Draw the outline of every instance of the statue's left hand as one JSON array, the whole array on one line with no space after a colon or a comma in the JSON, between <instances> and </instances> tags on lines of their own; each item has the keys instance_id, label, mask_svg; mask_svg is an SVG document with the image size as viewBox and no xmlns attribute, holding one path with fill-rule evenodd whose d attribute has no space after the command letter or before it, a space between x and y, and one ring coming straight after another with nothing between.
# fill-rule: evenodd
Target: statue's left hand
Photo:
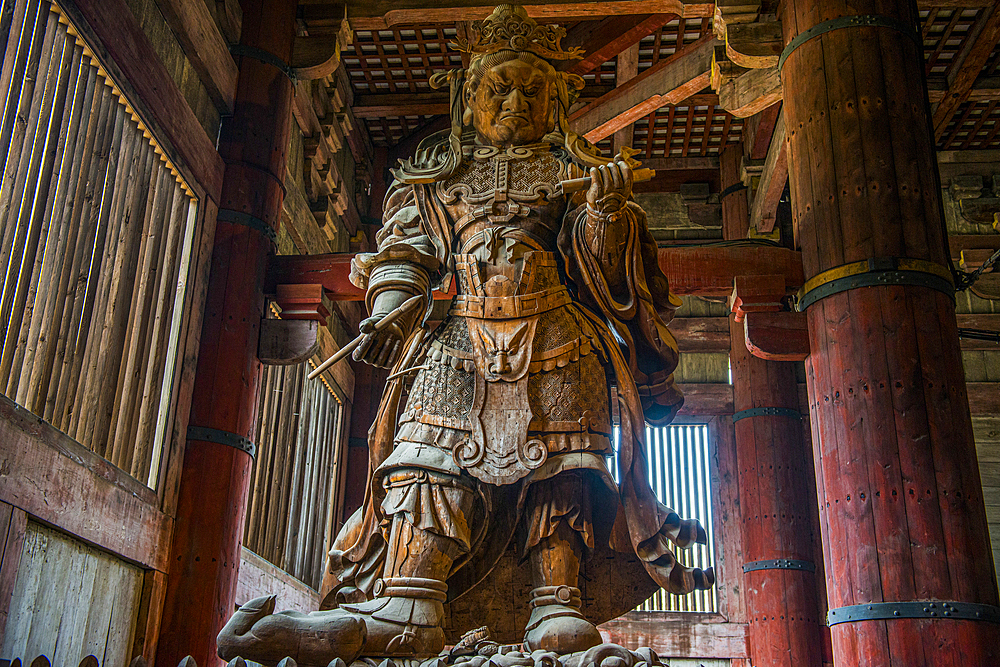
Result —
<instances>
[{"instance_id":1,"label":"statue's left hand","mask_svg":"<svg viewBox=\"0 0 1000 667\"><path fill-rule=\"evenodd\" d=\"M631 168L622 160L598 167L590 168L591 186L587 193L587 200L588 208L599 215L606 215L616 212L625 206L628 199L632 195L633 176Z\"/></svg>"}]
</instances>

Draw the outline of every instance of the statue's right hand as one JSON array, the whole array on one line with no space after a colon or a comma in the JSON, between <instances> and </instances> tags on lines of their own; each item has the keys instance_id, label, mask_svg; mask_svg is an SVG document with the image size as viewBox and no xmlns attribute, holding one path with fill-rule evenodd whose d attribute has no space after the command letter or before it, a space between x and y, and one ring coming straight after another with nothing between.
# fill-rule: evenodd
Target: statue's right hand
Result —
<instances>
[{"instance_id":1,"label":"statue's right hand","mask_svg":"<svg viewBox=\"0 0 1000 667\"><path fill-rule=\"evenodd\" d=\"M394 321L379 331L375 330L375 324L381 320L382 315L367 318L360 323L359 330L365 337L358 347L352 354L352 358L356 361L361 361L377 367L386 368L392 367L400 357L405 337L403 330L398 322Z\"/></svg>"}]
</instances>

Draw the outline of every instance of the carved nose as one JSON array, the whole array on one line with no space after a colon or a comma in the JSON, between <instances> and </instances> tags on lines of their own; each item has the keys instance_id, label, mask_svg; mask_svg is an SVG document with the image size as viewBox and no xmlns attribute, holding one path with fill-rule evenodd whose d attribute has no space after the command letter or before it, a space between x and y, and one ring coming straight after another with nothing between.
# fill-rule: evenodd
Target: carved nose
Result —
<instances>
[{"instance_id":1,"label":"carved nose","mask_svg":"<svg viewBox=\"0 0 1000 667\"><path fill-rule=\"evenodd\" d=\"M491 364L490 371L495 374L500 374L505 373L511 370L511 366L508 362L506 351L500 351L496 354L494 363Z\"/></svg>"},{"instance_id":2,"label":"carved nose","mask_svg":"<svg viewBox=\"0 0 1000 667\"><path fill-rule=\"evenodd\" d=\"M525 109L525 104L524 97L518 89L514 89L509 93L504 102L504 106L505 110L510 111L517 112Z\"/></svg>"}]
</instances>

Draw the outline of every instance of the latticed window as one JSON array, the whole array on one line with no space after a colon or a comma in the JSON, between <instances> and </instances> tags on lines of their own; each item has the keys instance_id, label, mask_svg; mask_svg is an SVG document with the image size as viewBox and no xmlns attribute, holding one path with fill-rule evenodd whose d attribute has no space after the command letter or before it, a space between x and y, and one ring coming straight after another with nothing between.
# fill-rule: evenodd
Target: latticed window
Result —
<instances>
[{"instance_id":1,"label":"latticed window","mask_svg":"<svg viewBox=\"0 0 1000 667\"><path fill-rule=\"evenodd\" d=\"M244 546L315 589L320 586L327 547L325 540L332 534L333 509L338 493L338 472L344 436L342 403L331 385L321 378L308 381L309 363L290 366L264 366L262 370L261 389L257 413L257 452L251 482L251 497L245 525Z\"/></svg>"},{"instance_id":2,"label":"latticed window","mask_svg":"<svg viewBox=\"0 0 1000 667\"><path fill-rule=\"evenodd\" d=\"M708 568L713 566L715 542L711 498L709 459L709 430L706 424L673 424L663 427L646 427L646 454L650 484L658 500L675 511L683 518L697 519L708 533L708 544L694 546L689 549L675 549L679 562L688 567ZM706 591L698 591L682 596L672 595L661 589L638 607L636 611L674 611L717 612L717 595L714 587ZM617 451L620 435L619 426L614 427L614 440ZM617 479L617 463L611 461L612 471Z\"/></svg>"},{"instance_id":3,"label":"latticed window","mask_svg":"<svg viewBox=\"0 0 1000 667\"><path fill-rule=\"evenodd\" d=\"M0 133L0 389L4 394L154 489L158 485L172 393L196 205L191 192L120 91L56 7L49 0L4 0L0 12L0 38L6 45L0 84L3 103Z\"/></svg>"}]
</instances>

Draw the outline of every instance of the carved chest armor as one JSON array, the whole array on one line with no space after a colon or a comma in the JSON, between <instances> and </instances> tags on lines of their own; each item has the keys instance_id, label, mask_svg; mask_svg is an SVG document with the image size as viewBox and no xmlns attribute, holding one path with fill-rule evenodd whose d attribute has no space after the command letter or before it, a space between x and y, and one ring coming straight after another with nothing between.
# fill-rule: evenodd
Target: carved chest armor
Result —
<instances>
[{"instance_id":1,"label":"carved chest armor","mask_svg":"<svg viewBox=\"0 0 1000 667\"><path fill-rule=\"evenodd\" d=\"M605 374L597 353L602 348L596 332L577 308L560 278L554 246L567 204L556 184L579 173L560 151L544 146L500 149L479 146L450 179L437 185L437 193L452 218L456 241L454 259L459 291L447 320L434 336L403 413L398 438L450 450L454 464L483 481L497 485L513 483L544 464L550 455L574 451L609 452L610 421Z\"/></svg>"}]
</instances>

